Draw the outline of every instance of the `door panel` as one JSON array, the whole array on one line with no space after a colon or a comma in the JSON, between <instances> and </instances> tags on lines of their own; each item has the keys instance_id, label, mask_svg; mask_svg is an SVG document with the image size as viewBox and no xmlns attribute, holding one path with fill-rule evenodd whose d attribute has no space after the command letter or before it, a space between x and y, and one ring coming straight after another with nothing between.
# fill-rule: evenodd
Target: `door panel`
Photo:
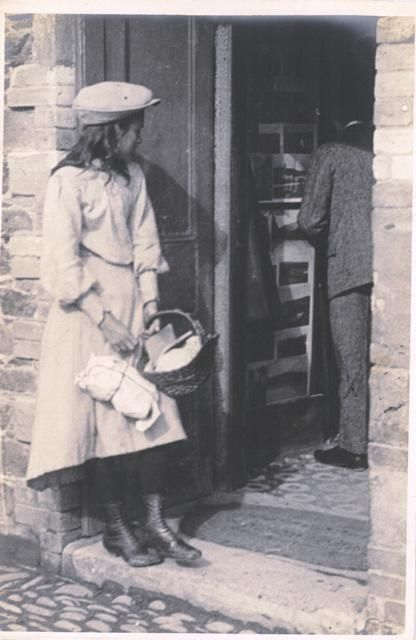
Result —
<instances>
[{"instance_id":1,"label":"door panel","mask_svg":"<svg viewBox=\"0 0 416 640\"><path fill-rule=\"evenodd\" d=\"M212 329L213 287L212 249L213 245L213 160L214 58L213 25L195 18L156 16L106 17L85 16L85 85L104 80L125 80L149 86L161 101L160 105L147 110L142 144L140 148L142 166L147 178L149 193L155 209L164 252L170 265L170 272L160 278L161 301L164 308L182 308L197 317L208 330ZM198 393L180 400L179 405L189 439L172 447L170 459L170 498L175 502L189 500L212 490L213 415L212 410L212 379Z\"/></svg>"}]
</instances>

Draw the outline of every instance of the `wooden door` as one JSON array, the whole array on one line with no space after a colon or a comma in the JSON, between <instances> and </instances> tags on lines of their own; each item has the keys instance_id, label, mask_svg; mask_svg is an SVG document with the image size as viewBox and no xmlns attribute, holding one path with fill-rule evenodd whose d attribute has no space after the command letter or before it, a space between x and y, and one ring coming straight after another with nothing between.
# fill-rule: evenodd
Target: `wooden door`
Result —
<instances>
[{"instance_id":1,"label":"wooden door","mask_svg":"<svg viewBox=\"0 0 416 640\"><path fill-rule=\"evenodd\" d=\"M143 168L146 174L149 192L155 209L165 255L170 265L170 272L160 278L162 308L180 308L197 317L208 330L212 329L213 281L212 249L213 241L213 174L214 46L212 24L194 18L159 16L102 17L86 16L84 20L85 68L83 84L87 85L104 80L125 80L149 86L162 103L147 111L141 149ZM212 460L213 442L212 379L199 392L180 401L179 405L188 435L187 442L173 445L171 453L169 490L172 502L182 502L210 492L213 484Z\"/></svg>"}]
</instances>

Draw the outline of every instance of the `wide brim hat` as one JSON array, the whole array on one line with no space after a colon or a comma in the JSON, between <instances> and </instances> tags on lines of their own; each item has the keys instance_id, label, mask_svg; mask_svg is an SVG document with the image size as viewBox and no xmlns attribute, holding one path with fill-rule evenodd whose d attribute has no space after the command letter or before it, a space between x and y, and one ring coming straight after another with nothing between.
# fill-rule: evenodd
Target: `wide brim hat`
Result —
<instances>
[{"instance_id":1,"label":"wide brim hat","mask_svg":"<svg viewBox=\"0 0 416 640\"><path fill-rule=\"evenodd\" d=\"M82 125L95 125L113 122L127 117L142 110L159 103L161 99L153 97L153 92L148 88L142 85L124 82L104 81L81 89L74 100L73 107L77 114Z\"/></svg>"}]
</instances>

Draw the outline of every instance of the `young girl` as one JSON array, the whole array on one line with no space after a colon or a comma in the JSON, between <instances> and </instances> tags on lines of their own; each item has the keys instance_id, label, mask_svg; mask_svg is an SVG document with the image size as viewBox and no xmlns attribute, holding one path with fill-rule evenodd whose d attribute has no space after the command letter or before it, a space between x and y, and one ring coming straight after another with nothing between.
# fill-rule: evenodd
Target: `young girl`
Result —
<instances>
[{"instance_id":1,"label":"young girl","mask_svg":"<svg viewBox=\"0 0 416 640\"><path fill-rule=\"evenodd\" d=\"M43 337L38 384L38 397L27 480L30 487L40 490L82 479L83 463L94 458L95 489L103 512L105 524L103 543L108 550L123 557L132 566L144 566L161 562L165 556L184 561L196 560L202 554L174 534L163 521L161 492L164 486L167 444L186 438L174 400L160 393L161 417L144 433L137 431L133 422L114 410L110 403L94 401L75 385L75 376L86 366L91 355L117 354L127 362L134 362L135 350L145 323L158 309L157 274L167 272L168 266L161 253L154 213L147 194L145 180L140 166L134 161L144 122L145 109L159 102L145 86L119 82L104 82L81 89L74 103L82 127L79 140L68 154L52 171L45 198L41 282L53 300ZM123 484L120 469L129 475L130 487L136 475L146 516L142 531L132 530L123 511Z\"/></svg>"}]
</instances>

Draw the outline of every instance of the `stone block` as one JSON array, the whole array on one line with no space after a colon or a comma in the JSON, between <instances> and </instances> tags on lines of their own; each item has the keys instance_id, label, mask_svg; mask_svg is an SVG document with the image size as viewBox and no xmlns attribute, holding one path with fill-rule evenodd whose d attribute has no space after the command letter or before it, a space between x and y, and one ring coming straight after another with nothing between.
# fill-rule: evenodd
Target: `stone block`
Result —
<instances>
[{"instance_id":1,"label":"stone block","mask_svg":"<svg viewBox=\"0 0 416 640\"><path fill-rule=\"evenodd\" d=\"M394 575L401 577L405 577L406 573L406 553L401 553L393 549L378 547L374 547L370 545L368 549L368 569L387 574Z\"/></svg>"},{"instance_id":2,"label":"stone block","mask_svg":"<svg viewBox=\"0 0 416 640\"><path fill-rule=\"evenodd\" d=\"M57 105L59 107L71 107L75 97L75 87L71 85L59 85L55 87L54 99L52 103Z\"/></svg>"},{"instance_id":3,"label":"stone block","mask_svg":"<svg viewBox=\"0 0 416 640\"><path fill-rule=\"evenodd\" d=\"M13 340L9 329L6 324L0 322L0 356L8 356L12 354L14 345L13 344Z\"/></svg>"},{"instance_id":4,"label":"stone block","mask_svg":"<svg viewBox=\"0 0 416 640\"><path fill-rule=\"evenodd\" d=\"M32 230L33 226L33 221L29 212L23 209L15 207L8 208L3 208L2 215L2 235L10 235L19 231L23 231Z\"/></svg>"},{"instance_id":5,"label":"stone block","mask_svg":"<svg viewBox=\"0 0 416 640\"><path fill-rule=\"evenodd\" d=\"M414 44L382 44L377 48L376 59L376 69L379 71L387 71L410 70L414 68Z\"/></svg>"},{"instance_id":6,"label":"stone block","mask_svg":"<svg viewBox=\"0 0 416 640\"><path fill-rule=\"evenodd\" d=\"M34 126L38 129L44 129L57 127L64 128L76 128L76 117L71 107L64 107L44 106L42 107L37 107L34 113Z\"/></svg>"},{"instance_id":7,"label":"stone block","mask_svg":"<svg viewBox=\"0 0 416 640\"><path fill-rule=\"evenodd\" d=\"M76 25L76 16L69 14L57 14L56 19L55 34L56 32L55 51L55 64L65 66L74 66L76 61L76 56L75 47L76 39L75 35L77 26Z\"/></svg>"},{"instance_id":8,"label":"stone block","mask_svg":"<svg viewBox=\"0 0 416 640\"><path fill-rule=\"evenodd\" d=\"M384 608L386 621L392 623L398 627L403 628L405 621L405 604L401 602L387 601Z\"/></svg>"},{"instance_id":9,"label":"stone block","mask_svg":"<svg viewBox=\"0 0 416 640\"><path fill-rule=\"evenodd\" d=\"M22 278L26 279L30 279L32 278L36 279L40 277L40 261L38 258L30 257L17 257L12 259L11 264L11 272L14 278L18 279Z\"/></svg>"},{"instance_id":10,"label":"stone block","mask_svg":"<svg viewBox=\"0 0 416 640\"><path fill-rule=\"evenodd\" d=\"M4 442L4 470L7 475L17 477L23 477L26 473L27 464L29 453L28 445L11 439L6 439Z\"/></svg>"},{"instance_id":11,"label":"stone block","mask_svg":"<svg viewBox=\"0 0 416 640\"><path fill-rule=\"evenodd\" d=\"M373 172L375 180L388 180L391 176L391 161L390 156L386 155L375 155L373 163Z\"/></svg>"},{"instance_id":12,"label":"stone block","mask_svg":"<svg viewBox=\"0 0 416 640\"><path fill-rule=\"evenodd\" d=\"M47 77L47 81L49 84L60 85L70 85L75 86L76 80L75 66L65 66L61 64L54 67L48 71Z\"/></svg>"},{"instance_id":13,"label":"stone block","mask_svg":"<svg viewBox=\"0 0 416 640\"><path fill-rule=\"evenodd\" d=\"M380 99L386 99L398 97L412 97L414 94L414 78L413 71L383 71L376 74L375 85L375 94L376 102Z\"/></svg>"},{"instance_id":14,"label":"stone block","mask_svg":"<svg viewBox=\"0 0 416 640\"><path fill-rule=\"evenodd\" d=\"M11 255L16 256L41 256L42 244L42 239L38 236L25 236L19 235L11 238L9 245L9 251Z\"/></svg>"},{"instance_id":15,"label":"stone block","mask_svg":"<svg viewBox=\"0 0 416 640\"><path fill-rule=\"evenodd\" d=\"M405 581L403 578L384 575L369 571L369 593L376 596L394 600L404 601L405 597Z\"/></svg>"},{"instance_id":16,"label":"stone block","mask_svg":"<svg viewBox=\"0 0 416 640\"><path fill-rule=\"evenodd\" d=\"M47 529L56 532L62 532L74 530L78 530L80 527L80 511L68 511L66 512L49 512L48 515L47 525Z\"/></svg>"},{"instance_id":17,"label":"stone block","mask_svg":"<svg viewBox=\"0 0 416 640\"><path fill-rule=\"evenodd\" d=\"M26 148L31 145L33 135L34 119L34 111L32 110L14 111L7 109L4 112L4 133L3 148L6 153L13 149Z\"/></svg>"},{"instance_id":18,"label":"stone block","mask_svg":"<svg viewBox=\"0 0 416 640\"><path fill-rule=\"evenodd\" d=\"M370 480L371 502L370 506L371 528L371 534L370 545L377 547L390 547L404 553L406 549L407 483L407 470L397 471L390 468L383 469L379 467L374 470L370 468ZM376 594L387 598L400 599L392 595L386 590Z\"/></svg>"},{"instance_id":19,"label":"stone block","mask_svg":"<svg viewBox=\"0 0 416 640\"><path fill-rule=\"evenodd\" d=\"M383 467L389 467L401 471L407 469L408 457L407 448L401 448L389 445L376 443L369 443L369 459L373 468L382 466Z\"/></svg>"},{"instance_id":20,"label":"stone block","mask_svg":"<svg viewBox=\"0 0 416 640\"><path fill-rule=\"evenodd\" d=\"M12 399L6 395L4 398L0 398L0 431L6 431L11 424L11 418L13 410L13 399Z\"/></svg>"},{"instance_id":21,"label":"stone block","mask_svg":"<svg viewBox=\"0 0 416 640\"><path fill-rule=\"evenodd\" d=\"M376 154L404 155L407 154L411 155L413 148L413 141L412 137L413 133L413 128L397 127L395 128L383 128L375 130L374 139L374 150Z\"/></svg>"},{"instance_id":22,"label":"stone block","mask_svg":"<svg viewBox=\"0 0 416 640\"><path fill-rule=\"evenodd\" d=\"M32 56L33 35L29 32L24 33L14 32L13 33L9 33L5 39L5 59L6 63L9 67L13 67L24 64L30 60Z\"/></svg>"},{"instance_id":23,"label":"stone block","mask_svg":"<svg viewBox=\"0 0 416 640\"><path fill-rule=\"evenodd\" d=\"M43 105L55 104L55 100L56 92L55 87L46 85L41 85L37 86L33 86L9 88L6 93L7 106L12 109L15 108L32 108Z\"/></svg>"},{"instance_id":24,"label":"stone block","mask_svg":"<svg viewBox=\"0 0 416 640\"><path fill-rule=\"evenodd\" d=\"M410 97L399 97L401 98L381 99L377 99L374 105L374 121L376 126L406 126L412 124L413 120L413 99Z\"/></svg>"},{"instance_id":25,"label":"stone block","mask_svg":"<svg viewBox=\"0 0 416 640\"><path fill-rule=\"evenodd\" d=\"M62 533L62 532L57 533L49 531L41 532L40 537L40 543L41 549L57 554L60 554L66 545L73 542L81 537L81 529L75 529L75 530L67 532Z\"/></svg>"},{"instance_id":26,"label":"stone block","mask_svg":"<svg viewBox=\"0 0 416 640\"><path fill-rule=\"evenodd\" d=\"M44 328L44 324L40 322L36 321L16 320L13 324L13 328L12 332L14 338L19 339L33 340L37 341L41 340Z\"/></svg>"},{"instance_id":27,"label":"stone block","mask_svg":"<svg viewBox=\"0 0 416 640\"><path fill-rule=\"evenodd\" d=\"M13 392L22 393L26 392L33 393L36 391L36 378L34 368L24 367L0 366L0 389Z\"/></svg>"},{"instance_id":28,"label":"stone block","mask_svg":"<svg viewBox=\"0 0 416 640\"><path fill-rule=\"evenodd\" d=\"M38 129L34 131L35 140L37 149L42 150L58 149L61 150L70 150L75 143L77 138L76 131L71 129L61 129Z\"/></svg>"},{"instance_id":29,"label":"stone block","mask_svg":"<svg viewBox=\"0 0 416 640\"><path fill-rule=\"evenodd\" d=\"M14 354L16 358L27 360L31 360L38 361L40 358L40 349L41 351L40 343L36 341L26 340L15 340L14 345Z\"/></svg>"},{"instance_id":30,"label":"stone block","mask_svg":"<svg viewBox=\"0 0 416 640\"><path fill-rule=\"evenodd\" d=\"M376 208L408 208L412 206L412 184L405 181L386 181L376 183L373 188L373 206Z\"/></svg>"},{"instance_id":31,"label":"stone block","mask_svg":"<svg viewBox=\"0 0 416 640\"><path fill-rule=\"evenodd\" d=\"M408 379L406 375L394 375L394 369L382 369L378 367L372 367L370 377L371 392L370 397L370 422L369 437L370 441L389 445L406 447L408 436Z\"/></svg>"},{"instance_id":32,"label":"stone block","mask_svg":"<svg viewBox=\"0 0 416 640\"><path fill-rule=\"evenodd\" d=\"M6 288L0 289L0 306L3 314L7 316L24 317L28 318L34 315L36 308L35 302L27 295L14 289Z\"/></svg>"},{"instance_id":33,"label":"stone block","mask_svg":"<svg viewBox=\"0 0 416 640\"><path fill-rule=\"evenodd\" d=\"M393 156L391 159L391 178L394 180L404 180L411 181L413 178L413 155L401 155L399 156Z\"/></svg>"},{"instance_id":34,"label":"stone block","mask_svg":"<svg viewBox=\"0 0 416 640\"><path fill-rule=\"evenodd\" d=\"M55 151L49 152L32 152L18 152L10 153L7 157L9 169L9 187L13 195L37 195L44 194L51 169L57 162L57 154Z\"/></svg>"},{"instance_id":35,"label":"stone block","mask_svg":"<svg viewBox=\"0 0 416 640\"><path fill-rule=\"evenodd\" d=\"M39 492L28 487L24 479L21 480L17 479L14 482L14 499L16 504L27 505L34 507L39 507L38 500Z\"/></svg>"},{"instance_id":36,"label":"stone block","mask_svg":"<svg viewBox=\"0 0 416 640\"><path fill-rule=\"evenodd\" d=\"M54 573L59 574L61 570L61 560L62 562L61 554L57 553L50 552L42 549L40 557L40 564L42 568L46 571Z\"/></svg>"},{"instance_id":37,"label":"stone block","mask_svg":"<svg viewBox=\"0 0 416 640\"><path fill-rule=\"evenodd\" d=\"M414 41L415 27L415 22L413 17L383 17L378 19L377 26L377 43L402 43Z\"/></svg>"},{"instance_id":38,"label":"stone block","mask_svg":"<svg viewBox=\"0 0 416 640\"><path fill-rule=\"evenodd\" d=\"M38 531L47 529L49 513L43 509L39 509L39 507L35 507L25 504L16 503L14 513L14 517L17 524L25 525L25 526Z\"/></svg>"},{"instance_id":39,"label":"stone block","mask_svg":"<svg viewBox=\"0 0 416 640\"><path fill-rule=\"evenodd\" d=\"M79 483L71 483L61 487L58 489L47 489L39 494L39 505L40 505L52 511L67 512L65 511L73 510L81 506L81 488Z\"/></svg>"},{"instance_id":40,"label":"stone block","mask_svg":"<svg viewBox=\"0 0 416 640\"><path fill-rule=\"evenodd\" d=\"M409 366L410 352L410 344L394 344L390 339L390 335L395 342L397 335L393 329L389 329L389 334L385 335L384 327L386 326L386 323L378 322L380 314L377 310L373 314L375 322L377 323L377 334L383 334L377 336L378 340L382 340L384 342L372 342L370 350L370 359L371 363L384 368L405 368ZM403 444L402 439L399 444Z\"/></svg>"},{"instance_id":41,"label":"stone block","mask_svg":"<svg viewBox=\"0 0 416 640\"><path fill-rule=\"evenodd\" d=\"M33 48L33 56L37 63L46 67L52 67L56 64L55 57L55 23L56 15L52 14L43 14L39 13L34 15L33 20L33 33L34 37Z\"/></svg>"},{"instance_id":42,"label":"stone block","mask_svg":"<svg viewBox=\"0 0 416 640\"><path fill-rule=\"evenodd\" d=\"M11 78L11 87L16 88L23 88L42 85L47 82L48 69L46 67L33 63L31 64L24 64L12 69Z\"/></svg>"}]
</instances>

